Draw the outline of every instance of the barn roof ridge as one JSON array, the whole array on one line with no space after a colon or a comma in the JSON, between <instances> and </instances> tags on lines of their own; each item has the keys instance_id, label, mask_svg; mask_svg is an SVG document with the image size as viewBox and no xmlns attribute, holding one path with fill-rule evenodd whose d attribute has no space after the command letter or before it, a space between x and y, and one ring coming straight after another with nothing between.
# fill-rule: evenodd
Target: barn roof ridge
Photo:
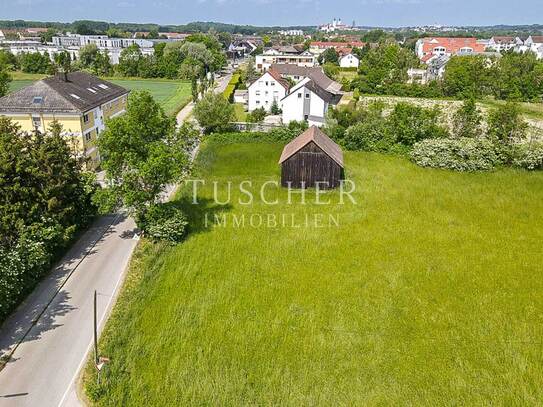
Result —
<instances>
[{"instance_id":1,"label":"barn roof ridge","mask_svg":"<svg viewBox=\"0 0 543 407\"><path fill-rule=\"evenodd\" d=\"M340 166L344 168L343 159L343 154L340 147L323 132L317 126L313 125L285 146L279 161L279 164L281 164L309 143L313 142Z\"/></svg>"}]
</instances>

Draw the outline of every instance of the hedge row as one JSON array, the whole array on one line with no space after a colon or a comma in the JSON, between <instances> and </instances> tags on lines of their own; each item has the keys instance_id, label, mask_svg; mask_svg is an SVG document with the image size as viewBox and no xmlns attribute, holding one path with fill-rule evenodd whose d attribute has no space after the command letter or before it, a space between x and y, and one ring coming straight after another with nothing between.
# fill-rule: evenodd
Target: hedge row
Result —
<instances>
[{"instance_id":1,"label":"hedge row","mask_svg":"<svg viewBox=\"0 0 543 407\"><path fill-rule=\"evenodd\" d=\"M236 73L237 74L233 74L231 79L225 89L223 93L224 98L232 102L233 100L233 96L235 91L241 80L241 78L240 74Z\"/></svg>"}]
</instances>

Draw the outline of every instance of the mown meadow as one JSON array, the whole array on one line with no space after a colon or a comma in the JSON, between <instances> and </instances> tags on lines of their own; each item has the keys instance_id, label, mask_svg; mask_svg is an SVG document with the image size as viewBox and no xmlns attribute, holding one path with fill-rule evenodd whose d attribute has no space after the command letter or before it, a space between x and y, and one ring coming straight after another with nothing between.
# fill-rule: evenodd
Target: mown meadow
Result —
<instances>
[{"instance_id":1,"label":"mown meadow","mask_svg":"<svg viewBox=\"0 0 543 407\"><path fill-rule=\"evenodd\" d=\"M289 205L287 191L267 187L267 201L280 200L277 205L266 205L257 194L264 182L279 180L280 143L244 143L230 144L206 142L197 160L194 176L207 181L198 192L198 205L192 204L190 185L181 190L175 201L190 215L192 232L186 241L176 247L142 241L134 258L124 288L100 344L100 354L111 359L102 376L100 387L95 384L94 368L89 364L86 373L86 391L97 405L423 405L537 405L543 398L543 346L540 339L543 332L543 269L543 173L506 169L485 173L459 173L419 168L404 158L371 153L349 152L345 157L348 178L356 184L355 201L339 202L339 190L322 195L332 203L318 206L311 191L304 206L298 194ZM298 219L323 215L325 222L291 225L234 226L232 217L287 213ZM236 186L250 179L255 201L250 205L239 204L247 198ZM227 226L210 223L214 215L227 217ZM217 181L220 203L215 203L213 181ZM232 181L231 200L227 203L227 182ZM325 219L331 214L337 217L339 226Z\"/></svg>"}]
</instances>

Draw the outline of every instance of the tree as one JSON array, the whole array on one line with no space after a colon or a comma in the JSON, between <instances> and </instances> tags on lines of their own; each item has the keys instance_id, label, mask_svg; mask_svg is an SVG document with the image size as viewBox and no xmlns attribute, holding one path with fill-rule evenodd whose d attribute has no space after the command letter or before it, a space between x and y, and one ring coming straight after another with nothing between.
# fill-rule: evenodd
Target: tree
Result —
<instances>
[{"instance_id":1,"label":"tree","mask_svg":"<svg viewBox=\"0 0 543 407\"><path fill-rule=\"evenodd\" d=\"M52 69L51 61L48 53L43 54L43 55L38 52L33 53L23 53L19 55L19 63L22 71L26 73L40 73L42 74L51 73Z\"/></svg>"},{"instance_id":2,"label":"tree","mask_svg":"<svg viewBox=\"0 0 543 407\"><path fill-rule=\"evenodd\" d=\"M391 37L386 32L380 29L375 29L377 30L372 30L367 32L362 35L361 40L364 42L372 43L376 43Z\"/></svg>"},{"instance_id":3,"label":"tree","mask_svg":"<svg viewBox=\"0 0 543 407\"><path fill-rule=\"evenodd\" d=\"M424 139L437 138L443 138L447 136L447 130L438 124L439 122L440 112L437 108L429 109L406 103L401 102L396 105L387 120L390 131L396 141L406 146L411 146L417 142Z\"/></svg>"},{"instance_id":4,"label":"tree","mask_svg":"<svg viewBox=\"0 0 543 407\"><path fill-rule=\"evenodd\" d=\"M493 140L505 146L510 146L516 140L525 138L528 126L522 117L519 104L511 101L506 103L490 111L488 119L488 134Z\"/></svg>"},{"instance_id":5,"label":"tree","mask_svg":"<svg viewBox=\"0 0 543 407\"><path fill-rule=\"evenodd\" d=\"M201 127L203 128L205 133L215 132L227 129L229 124L234 118L234 107L220 94L209 93L196 104L194 111L194 115Z\"/></svg>"},{"instance_id":6,"label":"tree","mask_svg":"<svg viewBox=\"0 0 543 407\"><path fill-rule=\"evenodd\" d=\"M335 49L336 48L328 48L323 52L319 55L318 60L319 64L324 65L322 64L328 63L337 65L339 62L339 55Z\"/></svg>"},{"instance_id":7,"label":"tree","mask_svg":"<svg viewBox=\"0 0 543 407\"><path fill-rule=\"evenodd\" d=\"M11 80L11 75L9 74L5 68L0 65L0 97L1 97L7 94L9 90L9 85L12 79Z\"/></svg>"},{"instance_id":8,"label":"tree","mask_svg":"<svg viewBox=\"0 0 543 407\"><path fill-rule=\"evenodd\" d=\"M446 96L452 96L460 98L477 98L490 93L490 73L487 64L487 57L475 55L473 56L453 56L447 64L443 80L443 89Z\"/></svg>"},{"instance_id":9,"label":"tree","mask_svg":"<svg viewBox=\"0 0 543 407\"><path fill-rule=\"evenodd\" d=\"M543 96L543 62L537 59L537 56L533 52L519 53L509 52L502 56L497 62L495 69L495 75L492 82L496 97L506 100L540 101Z\"/></svg>"},{"instance_id":10,"label":"tree","mask_svg":"<svg viewBox=\"0 0 543 407\"><path fill-rule=\"evenodd\" d=\"M140 61L142 57L142 52L137 44L134 44L122 50L120 55L119 62L117 66L117 70L122 76L133 77L138 76L139 71L139 67Z\"/></svg>"},{"instance_id":11,"label":"tree","mask_svg":"<svg viewBox=\"0 0 543 407\"><path fill-rule=\"evenodd\" d=\"M407 80L407 69L418 66L419 62L415 54L411 51L405 49L396 44L390 44L382 43L377 47L369 49L360 62L359 70L360 76L353 81L353 85L362 92L367 93L386 93L388 88L392 85L400 83L405 83Z\"/></svg>"},{"instance_id":12,"label":"tree","mask_svg":"<svg viewBox=\"0 0 543 407\"><path fill-rule=\"evenodd\" d=\"M282 113L282 111L279 106L276 100L274 100L271 106L270 111L272 115L278 115Z\"/></svg>"},{"instance_id":13,"label":"tree","mask_svg":"<svg viewBox=\"0 0 543 407\"><path fill-rule=\"evenodd\" d=\"M98 140L98 145L103 158L102 165L106 172L106 180L108 187L100 191L96 197L102 211L107 212L122 206L136 217L137 222L143 223L148 209L158 203L160 195L167 185L179 181L188 169L189 161L187 151L188 144L195 133L188 124L176 130L175 118L167 117L160 105L145 91L133 91L130 96L126 114L110 120L107 127Z\"/></svg>"},{"instance_id":14,"label":"tree","mask_svg":"<svg viewBox=\"0 0 543 407\"><path fill-rule=\"evenodd\" d=\"M57 69L61 70L64 72L71 72L71 59L70 55L67 51L63 51L54 55L54 61Z\"/></svg>"},{"instance_id":15,"label":"tree","mask_svg":"<svg viewBox=\"0 0 543 407\"><path fill-rule=\"evenodd\" d=\"M249 122L255 123L259 123L264 121L264 117L265 118L267 113L263 106L260 108L254 109L253 111L249 113L247 118Z\"/></svg>"},{"instance_id":16,"label":"tree","mask_svg":"<svg viewBox=\"0 0 543 407\"><path fill-rule=\"evenodd\" d=\"M3 67L4 69L13 71L19 68L19 64L17 58L11 51L7 50L0 50L0 67Z\"/></svg>"},{"instance_id":17,"label":"tree","mask_svg":"<svg viewBox=\"0 0 543 407\"><path fill-rule=\"evenodd\" d=\"M475 138L481 135L482 131L481 127L482 121L482 116L476 105L475 98L466 99L463 104L455 113L453 117L453 133L456 137Z\"/></svg>"}]
</instances>

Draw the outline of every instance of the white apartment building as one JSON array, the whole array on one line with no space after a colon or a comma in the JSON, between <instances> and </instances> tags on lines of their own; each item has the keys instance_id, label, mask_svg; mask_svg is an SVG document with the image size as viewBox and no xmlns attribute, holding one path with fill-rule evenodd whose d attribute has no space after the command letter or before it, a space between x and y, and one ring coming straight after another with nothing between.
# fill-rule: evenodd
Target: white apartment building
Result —
<instances>
[{"instance_id":1,"label":"white apartment building","mask_svg":"<svg viewBox=\"0 0 543 407\"><path fill-rule=\"evenodd\" d=\"M292 64L304 67L314 67L316 64L316 57L308 51L298 52L300 53L290 52L279 49L268 49L263 54L255 56L255 62L256 68L262 72L268 71L272 64Z\"/></svg>"},{"instance_id":2,"label":"white apartment building","mask_svg":"<svg viewBox=\"0 0 543 407\"><path fill-rule=\"evenodd\" d=\"M530 36L524 43L525 47L530 51L535 53L536 54L538 59L543 59L543 36Z\"/></svg>"},{"instance_id":3,"label":"white apartment building","mask_svg":"<svg viewBox=\"0 0 543 407\"><path fill-rule=\"evenodd\" d=\"M486 45L487 49L490 49L496 52L503 52L508 51L515 48L523 45L523 41L518 37L499 36L495 36L490 39Z\"/></svg>"},{"instance_id":4,"label":"white apartment building","mask_svg":"<svg viewBox=\"0 0 543 407\"><path fill-rule=\"evenodd\" d=\"M280 108L282 100L288 92L289 86L288 82L281 77L278 73L270 69L248 87L248 110L249 112L262 107L269 112L275 100Z\"/></svg>"}]
</instances>

